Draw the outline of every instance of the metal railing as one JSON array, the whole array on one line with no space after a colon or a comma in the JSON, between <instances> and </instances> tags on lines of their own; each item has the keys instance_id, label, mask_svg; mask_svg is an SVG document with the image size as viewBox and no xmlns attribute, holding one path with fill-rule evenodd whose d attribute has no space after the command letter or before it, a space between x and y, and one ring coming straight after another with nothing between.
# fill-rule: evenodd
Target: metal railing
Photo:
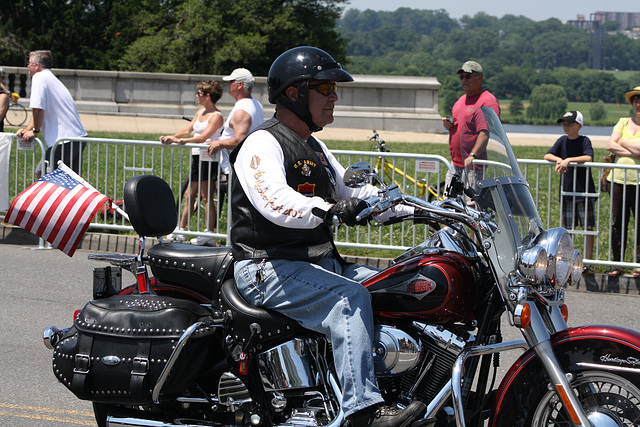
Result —
<instances>
[{"instance_id":1,"label":"metal railing","mask_svg":"<svg viewBox=\"0 0 640 427\"><path fill-rule=\"evenodd\" d=\"M611 250L611 228L612 206L609 194L600 192L598 183L604 169L611 168L630 171L640 177L640 167L602 163L588 163L575 165L575 177L579 168L587 168L597 186L593 192L560 192L562 176L553 171L556 164L542 160L520 159L519 163L527 181L545 228L562 226L562 213L564 205L569 200L585 196L592 200L595 212L594 225L586 230L579 226L575 214L571 222L564 225L574 237L575 246L585 254L585 264L629 268L640 267L637 248L640 243L637 239L640 213L640 194L634 200L628 230L621 230L628 249L616 262ZM185 201L184 181L192 174L191 149L201 147L197 144L175 145L167 146L155 141L90 138L73 139L86 144L81 154L81 176L101 192L115 201L122 200L124 183L134 175L151 174L162 177L175 192L179 221L183 214ZM398 153L381 153L361 151L332 150L343 166L365 160L375 167L386 182L396 182L406 194L432 199L443 193L446 172L451 168L449 161L441 156ZM335 233L336 244L340 246L399 251L421 242L430 236L425 226L401 223L386 227L363 226L338 228ZM210 189L202 186L214 185L213 198L217 215L214 229L207 232L207 213L199 197L194 202L194 213L188 217L188 226L183 234L189 237L205 236L217 239L220 244L228 244L230 208L224 196L231 182L225 183L223 174L219 173L217 179L199 183L198 194ZM45 147L37 138L30 149L16 143L11 153L10 168L10 200L36 180L36 166L44 157ZM106 206L94 218L90 228L114 232L135 233L129 223ZM587 237L593 238L593 257L586 256Z\"/></svg>"},{"instance_id":2,"label":"metal railing","mask_svg":"<svg viewBox=\"0 0 640 427\"><path fill-rule=\"evenodd\" d=\"M562 180L566 177L555 172L555 163L543 160L521 159L519 163L528 183L540 216L545 228L565 226L574 237L574 245L583 253L586 265L631 268L640 268L638 260L638 231L640 215L640 197L636 197L630 209L633 217L629 217L628 227L623 225L620 233L624 242L618 261L614 261L614 255L611 248L613 213L613 206L610 193L600 191L600 183L604 170L611 168L613 173L617 171L627 171L635 178L635 182L640 182L640 166L595 162L589 162L581 164L571 164L574 186L573 191L562 192ZM574 202L587 197L592 204L595 218L592 225L586 229L579 225L579 216ZM592 191L577 191L577 183L578 169L587 169L587 175L592 175L595 187ZM561 215L567 203L572 214L570 221L563 225ZM586 256L587 239L589 235L593 240L593 257ZM588 190L587 182L583 182L581 187ZM636 184L634 194L640 188ZM628 200L622 200L625 205Z\"/></svg>"}]
</instances>

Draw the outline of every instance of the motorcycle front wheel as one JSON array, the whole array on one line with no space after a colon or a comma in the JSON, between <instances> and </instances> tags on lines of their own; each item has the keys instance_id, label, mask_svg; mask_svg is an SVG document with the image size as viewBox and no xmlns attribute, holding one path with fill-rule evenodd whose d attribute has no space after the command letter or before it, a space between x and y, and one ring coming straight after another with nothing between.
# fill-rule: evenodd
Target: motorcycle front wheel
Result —
<instances>
[{"instance_id":1,"label":"motorcycle front wheel","mask_svg":"<svg viewBox=\"0 0 640 427\"><path fill-rule=\"evenodd\" d=\"M609 372L591 371L576 373L571 383L573 390L593 425L600 426L640 426L640 389L625 378ZM532 412L533 416L526 425L534 427L549 427L574 426L568 414L555 391L547 390L538 402L536 409Z\"/></svg>"}]
</instances>

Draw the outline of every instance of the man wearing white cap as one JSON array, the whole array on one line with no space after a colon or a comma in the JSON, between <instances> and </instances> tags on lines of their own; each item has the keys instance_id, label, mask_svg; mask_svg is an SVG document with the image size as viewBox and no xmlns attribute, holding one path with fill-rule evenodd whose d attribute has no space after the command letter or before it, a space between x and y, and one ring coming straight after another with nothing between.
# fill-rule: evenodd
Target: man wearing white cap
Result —
<instances>
[{"instance_id":1,"label":"man wearing white cap","mask_svg":"<svg viewBox=\"0 0 640 427\"><path fill-rule=\"evenodd\" d=\"M465 92L456 102L452 109L452 118L443 118L443 125L449 133L449 144L452 161L457 175L461 176L465 167L469 168L473 160L484 153L486 138L478 138L474 141L466 141L465 144L471 148L462 153L460 140L465 123L472 116L474 111L482 107L487 106L491 108L500 116L500 106L495 96L483 88L483 67L476 61L467 61L457 71L462 87Z\"/></svg>"},{"instance_id":2,"label":"man wearing white cap","mask_svg":"<svg viewBox=\"0 0 640 427\"><path fill-rule=\"evenodd\" d=\"M237 68L228 76L223 77L222 79L229 82L229 93L236 101L236 102L225 122L223 132L219 140L209 142L208 152L212 154L221 149L221 156L220 167L223 173L229 174L229 164L228 153L240 143L249 133L260 125L264 120L264 111L262 106L251 94L255 81L255 79L251 72L245 68Z\"/></svg>"}]
</instances>

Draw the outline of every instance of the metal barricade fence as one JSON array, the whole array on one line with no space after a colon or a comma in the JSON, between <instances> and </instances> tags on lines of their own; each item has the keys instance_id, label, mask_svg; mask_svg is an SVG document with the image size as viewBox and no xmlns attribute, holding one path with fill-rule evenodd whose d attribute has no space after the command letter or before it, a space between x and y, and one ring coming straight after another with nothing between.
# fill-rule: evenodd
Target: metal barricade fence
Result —
<instances>
[{"instance_id":1,"label":"metal barricade fence","mask_svg":"<svg viewBox=\"0 0 640 427\"><path fill-rule=\"evenodd\" d=\"M627 268L638 268L638 248L640 244L638 231L640 214L640 197L637 196L639 187L640 166L590 162L570 165L569 173L573 173L573 188L569 191L562 191L562 180L567 178L566 174L560 175L555 170L555 163L543 160L521 159L519 162L526 179L530 186L532 195L545 228L565 226L573 236L575 247L582 252L586 265ZM612 247L612 228L614 212L614 205L609 193L601 191L600 183L604 170L609 169L627 172L624 179L629 179L629 185L633 186L633 198L627 201L625 194L622 205L630 204L630 212L622 213L624 223L628 219L628 226L623 226L620 233L626 245L622 245L620 253L614 254ZM589 192L587 182L578 182L578 169L587 169L586 179L590 173L595 185L594 192ZM583 205L586 209L582 215L582 205L577 204L584 199L588 199L595 218L592 225L588 221L588 204ZM593 239L593 255L589 256L589 239ZM568 213L567 223L563 224L562 217L565 209ZM580 187L588 190L579 192ZM587 219L586 228L582 221Z\"/></svg>"},{"instance_id":2,"label":"metal barricade fence","mask_svg":"<svg viewBox=\"0 0 640 427\"><path fill-rule=\"evenodd\" d=\"M163 177L175 193L179 222L183 218L189 195L185 195L186 182L196 167L203 172L203 180L199 182L196 200L190 200L194 214L187 214L184 235L188 237L203 236L218 239L221 244L228 243L230 210L225 198L230 185L225 174L219 173L219 163L213 168L204 168L202 162L191 164L191 149L202 147L196 144L174 145L167 146L155 141L90 138L72 139L82 144L80 175L101 192L116 202L121 203L124 184L130 177L141 174L151 174ZM599 185L603 170L610 168L631 171L636 183L640 174L640 166L617 165L609 163L588 163L576 165L573 173L577 175L577 169L586 167L593 176L596 187L593 193L573 191L561 193L561 176L554 171L555 164L543 160L519 159L523 173L530 185L532 194L545 228L562 226L562 213L568 201L574 201L585 196L592 200L595 217L594 226L583 229L576 211L570 222L564 225L574 237L575 246L582 251L588 265L634 268L640 266L637 262L640 243L638 236L640 209L640 186L635 185L636 193L625 195L622 204L631 204L631 212L622 212L631 220L627 229L622 230L627 249L620 257L615 257L611 249L611 229L613 210L609 194L600 192ZM441 156L399 153L385 153L333 150L332 152L344 167L359 161L368 161L387 183L396 182L405 193L432 200L443 193L446 173L451 167L450 162ZM430 237L426 227L409 223L401 223L387 227L363 226L338 228L335 233L336 246L389 250L404 250ZM11 150L9 178L10 201L37 179L36 168L39 162L44 159L45 147L37 138L32 145L18 144ZM123 232L133 232L132 226L106 205L98 213L91 224L91 228ZM212 231L207 220L207 213L200 195L213 195L215 223ZM587 237L593 237L593 257L587 256Z\"/></svg>"},{"instance_id":3,"label":"metal barricade fence","mask_svg":"<svg viewBox=\"0 0 640 427\"><path fill-rule=\"evenodd\" d=\"M449 161L442 156L436 155L397 153L386 152L382 153L359 151L331 150L344 167L360 161L365 161L369 163L383 180L388 184L396 183L404 193L430 200L434 198L441 197L444 191L446 172L453 169ZM424 241L430 234L427 228L423 225L415 225L410 222L404 222L386 227L376 227L371 225L351 227L339 227L335 232L334 237L337 246L372 249L401 251Z\"/></svg>"},{"instance_id":4,"label":"metal barricade fence","mask_svg":"<svg viewBox=\"0 0 640 427\"><path fill-rule=\"evenodd\" d=\"M36 170L39 164L44 163L46 148L43 142L39 138L35 138L28 144L14 134L4 133L12 138L12 145L9 156L9 169L7 175L9 180L8 184L10 200L30 185L37 179Z\"/></svg>"},{"instance_id":5,"label":"metal barricade fence","mask_svg":"<svg viewBox=\"0 0 640 427\"><path fill-rule=\"evenodd\" d=\"M120 205L122 199L124 184L131 177L142 174L152 174L163 178L171 187L177 200L178 225L185 214L185 178L191 177L194 167L206 169L205 180L198 183L198 196L194 201L194 213L188 217L185 231L180 233L188 237L201 236L219 239L221 244L228 243L230 210L224 198L230 186L225 174L218 173L215 180L211 179L220 168L205 168L202 161L193 165L191 161L191 148L201 148L199 144L171 145L167 146L155 141L90 138L75 138L58 141L53 148L62 147L62 157L70 160L78 153L79 163L76 168L80 175L98 190ZM388 183L396 182L405 193L427 198L436 197L443 192L445 175L450 166L448 161L440 156L394 153L385 153L382 157L376 152L332 151L345 167L358 161L369 161ZM424 240L426 236L423 226L418 228L406 223L383 228L371 227L339 228L336 232L336 242L337 246L400 250ZM129 223L108 206L103 206L94 219L90 228L115 232L134 232ZM19 171L25 169L14 160L11 167L15 175L21 174L25 176L13 185L10 196L11 200L36 180L36 162L29 162L29 173ZM199 196L203 193L210 194L212 189L215 207L212 212L217 213L214 230L209 230L206 211ZM53 154L48 161L53 165Z\"/></svg>"},{"instance_id":6,"label":"metal barricade fence","mask_svg":"<svg viewBox=\"0 0 640 427\"><path fill-rule=\"evenodd\" d=\"M12 133L3 133L11 138L11 146L8 155L8 171L3 170L4 165L0 165L0 173L6 173L3 178L7 180L6 185L7 185L9 202L17 195L39 178L35 171L39 165L44 165L45 159L46 148L43 142L39 138L35 138L30 142L26 142ZM38 246L44 248L48 244L41 238ZM0 211L0 220L4 220L5 212Z\"/></svg>"},{"instance_id":7,"label":"metal barricade fence","mask_svg":"<svg viewBox=\"0 0 640 427\"><path fill-rule=\"evenodd\" d=\"M128 179L136 175L151 174L161 177L170 185L176 197L179 224L183 214L183 205L190 201L194 214L187 215L186 228L182 234L188 237L200 236L227 239L227 212L213 208L211 214L216 215L214 230L209 230L208 213L203 204L200 195L212 195L216 207L221 206L227 192L226 176L216 175L219 169L217 161L215 167L209 168L206 160L194 164L199 169L193 173L203 179L198 182L197 199L185 200L185 190L192 173L191 149L199 149L201 145L191 144L166 146L159 142L151 141L93 138L75 138L57 141L52 148L48 163L53 164L53 154L58 146L62 150L61 157L73 165L73 159L77 153L78 162L73 169L100 192L106 195L117 204L122 204L124 184ZM36 169L38 162L44 158L45 149L38 139L42 153L38 158L21 153L17 147L11 154L11 174L10 201L37 179ZM98 212L91 223L91 228L121 232L133 232L133 228L109 206L105 205Z\"/></svg>"},{"instance_id":8,"label":"metal barricade fence","mask_svg":"<svg viewBox=\"0 0 640 427\"><path fill-rule=\"evenodd\" d=\"M82 164L80 175L90 183L99 191L108 196L117 204L122 203L124 185L128 179L136 175L149 174L161 177L170 185L176 198L176 206L178 217L178 224L184 224L184 230L177 233L187 238L201 236L218 239L227 239L227 213L221 209L227 192L225 177L218 173L219 167L217 156L200 156L200 161L192 163L192 149L199 151L203 146L198 144L166 145L153 141L88 138L78 138L73 140L84 143L85 147L81 154ZM132 231L131 226L121 217L106 206L95 216L91 227L105 229ZM196 179L197 187L190 193L186 191L192 179ZM206 204L211 201L211 209L205 209Z\"/></svg>"}]
</instances>

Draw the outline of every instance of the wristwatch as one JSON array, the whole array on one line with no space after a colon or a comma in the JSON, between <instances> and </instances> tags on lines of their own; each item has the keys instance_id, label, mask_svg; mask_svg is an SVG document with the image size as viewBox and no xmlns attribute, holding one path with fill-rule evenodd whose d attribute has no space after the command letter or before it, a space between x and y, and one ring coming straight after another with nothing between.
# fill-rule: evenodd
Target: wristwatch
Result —
<instances>
[{"instance_id":1,"label":"wristwatch","mask_svg":"<svg viewBox=\"0 0 640 427\"><path fill-rule=\"evenodd\" d=\"M40 131L35 129L37 128L32 128L31 131L35 134L33 135L37 135L39 132Z\"/></svg>"},{"instance_id":2,"label":"wristwatch","mask_svg":"<svg viewBox=\"0 0 640 427\"><path fill-rule=\"evenodd\" d=\"M469 155L469 156L474 158L475 160L476 158L476 157L475 153L471 152Z\"/></svg>"}]
</instances>

